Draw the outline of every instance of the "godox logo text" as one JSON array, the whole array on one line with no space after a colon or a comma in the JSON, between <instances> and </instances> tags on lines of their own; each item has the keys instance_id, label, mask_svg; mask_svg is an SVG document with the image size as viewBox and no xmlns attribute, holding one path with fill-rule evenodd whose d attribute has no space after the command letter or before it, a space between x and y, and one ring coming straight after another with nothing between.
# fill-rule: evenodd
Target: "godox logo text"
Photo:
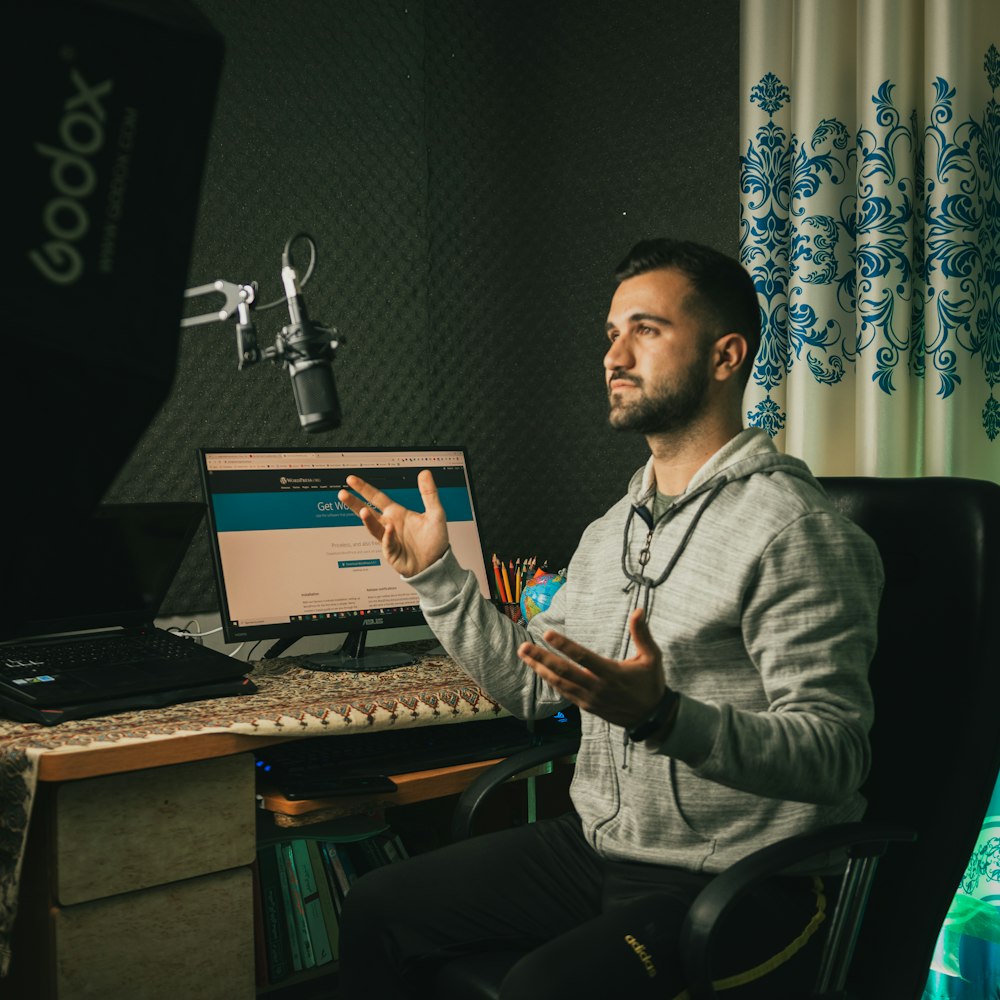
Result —
<instances>
[{"instance_id":1,"label":"godox logo text","mask_svg":"<svg viewBox=\"0 0 1000 1000\"><path fill-rule=\"evenodd\" d=\"M62 146L36 143L35 150L49 162L49 174L55 193L42 210L42 223L49 237L40 247L29 252L29 258L47 280L55 284L68 285L78 280L83 272L83 258L75 245L90 229L90 217L82 202L97 188L97 174L89 159L104 147L106 112L101 102L112 92L111 79L95 86L89 85L75 68L70 70L70 80L76 91L65 102L57 133Z\"/></svg>"}]
</instances>

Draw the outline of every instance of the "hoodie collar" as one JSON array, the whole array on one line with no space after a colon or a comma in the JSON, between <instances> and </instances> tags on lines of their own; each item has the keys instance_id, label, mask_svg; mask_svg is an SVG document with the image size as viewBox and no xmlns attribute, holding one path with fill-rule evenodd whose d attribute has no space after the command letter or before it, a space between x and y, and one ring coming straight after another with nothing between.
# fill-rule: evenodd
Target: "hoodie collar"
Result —
<instances>
[{"instance_id":1,"label":"hoodie collar","mask_svg":"<svg viewBox=\"0 0 1000 1000\"><path fill-rule=\"evenodd\" d=\"M708 459L695 473L679 500L686 498L700 491L710 481L721 475L728 481L743 478L755 472L780 468L802 478L812 479L811 473L801 460L780 453L768 435L758 428L748 428L736 435ZM634 474L629 487L629 494L634 504L646 505L651 501L656 487L653 457L651 455L645 466Z\"/></svg>"}]
</instances>

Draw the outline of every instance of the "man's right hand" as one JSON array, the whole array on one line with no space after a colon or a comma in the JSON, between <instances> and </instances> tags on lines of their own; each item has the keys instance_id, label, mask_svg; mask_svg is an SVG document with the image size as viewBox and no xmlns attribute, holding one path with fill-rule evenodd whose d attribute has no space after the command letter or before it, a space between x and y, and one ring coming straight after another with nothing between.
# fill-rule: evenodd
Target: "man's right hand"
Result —
<instances>
[{"instance_id":1,"label":"man's right hand","mask_svg":"<svg viewBox=\"0 0 1000 1000\"><path fill-rule=\"evenodd\" d=\"M444 554L449 544L445 516L431 472L423 469L418 476L418 484L426 513L418 513L403 506L358 477L348 475L346 484L366 501L346 490L339 491L338 498L356 514L374 538L380 541L385 560L403 577L411 577L430 566Z\"/></svg>"}]
</instances>

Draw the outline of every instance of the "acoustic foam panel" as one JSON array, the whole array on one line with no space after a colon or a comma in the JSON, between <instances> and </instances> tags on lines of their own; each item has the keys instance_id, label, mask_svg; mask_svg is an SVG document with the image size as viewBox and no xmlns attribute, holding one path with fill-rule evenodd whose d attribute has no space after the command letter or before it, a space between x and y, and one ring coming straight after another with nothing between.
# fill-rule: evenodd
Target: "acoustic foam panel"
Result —
<instances>
[{"instance_id":1,"label":"acoustic foam panel","mask_svg":"<svg viewBox=\"0 0 1000 1000\"><path fill-rule=\"evenodd\" d=\"M696 4L650 0L588 4L518 0L329 3L307 0L285 5L199 0L203 11L226 36L227 49L191 270L191 286L216 279L259 281L261 302L279 297L280 250L287 236L304 229L318 241L319 264L304 293L311 315L347 337L334 367L345 420L339 429L308 436L299 431L288 376L263 364L238 374L232 326L217 324L185 331L173 392L111 491L109 499L200 499L194 452L200 446L464 444L470 453L487 553L539 555L558 567L567 562L584 527L620 496L629 476L648 456L644 440L608 429L601 363L612 270L634 241L654 234L695 238L735 253L738 236L738 6L735 1ZM183 566L163 612L180 614L216 608L207 542L197 541ZM257 316L262 341L272 337L287 315L279 309Z\"/></svg>"}]
</instances>

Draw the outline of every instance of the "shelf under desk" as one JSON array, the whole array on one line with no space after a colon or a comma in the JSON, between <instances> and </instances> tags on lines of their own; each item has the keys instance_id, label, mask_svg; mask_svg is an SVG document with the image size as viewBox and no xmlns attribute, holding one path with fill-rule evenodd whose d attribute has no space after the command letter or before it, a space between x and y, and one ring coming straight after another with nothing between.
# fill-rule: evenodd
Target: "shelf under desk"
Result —
<instances>
[{"instance_id":1,"label":"shelf under desk","mask_svg":"<svg viewBox=\"0 0 1000 1000\"><path fill-rule=\"evenodd\" d=\"M324 818L355 814L364 807L381 808L399 806L460 793L479 775L497 760L486 761L458 764L439 768L390 775L397 787L397 791L336 796L313 799L288 799L278 789L264 785L258 787L258 801L260 806L277 817L316 822L307 818L323 812Z\"/></svg>"},{"instance_id":2,"label":"shelf under desk","mask_svg":"<svg viewBox=\"0 0 1000 1000\"><path fill-rule=\"evenodd\" d=\"M280 827L295 827L306 826L371 811L404 806L461 793L481 774L502 758L458 764L440 768L389 775L398 787L395 792L371 793L312 799L288 799L277 789L264 786L258 788L258 802L260 807L273 815L275 824ZM513 777L511 781L521 780L548 773L552 770L551 764L541 764Z\"/></svg>"}]
</instances>

